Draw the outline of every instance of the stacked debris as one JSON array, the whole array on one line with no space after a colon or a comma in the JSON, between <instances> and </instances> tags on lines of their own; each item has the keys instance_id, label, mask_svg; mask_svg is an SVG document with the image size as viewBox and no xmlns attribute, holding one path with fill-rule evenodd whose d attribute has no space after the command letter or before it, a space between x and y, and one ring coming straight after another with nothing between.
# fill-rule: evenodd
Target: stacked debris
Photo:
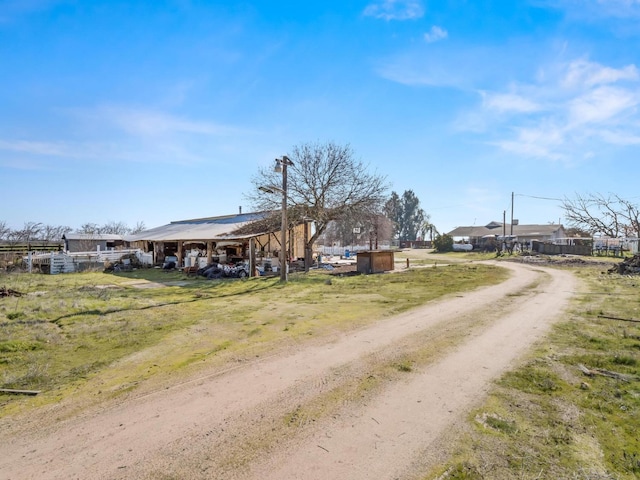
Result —
<instances>
[{"instance_id":1,"label":"stacked debris","mask_svg":"<svg viewBox=\"0 0 640 480\"><path fill-rule=\"evenodd\" d=\"M19 296L17 297L24 295L20 292L6 287L7 286L3 286L1 287L0 288L0 297Z\"/></svg>"},{"instance_id":2,"label":"stacked debris","mask_svg":"<svg viewBox=\"0 0 640 480\"><path fill-rule=\"evenodd\" d=\"M632 257L628 258L621 262L611 267L608 271L608 273L617 273L623 275L636 275L640 274L640 254L637 254Z\"/></svg>"}]
</instances>

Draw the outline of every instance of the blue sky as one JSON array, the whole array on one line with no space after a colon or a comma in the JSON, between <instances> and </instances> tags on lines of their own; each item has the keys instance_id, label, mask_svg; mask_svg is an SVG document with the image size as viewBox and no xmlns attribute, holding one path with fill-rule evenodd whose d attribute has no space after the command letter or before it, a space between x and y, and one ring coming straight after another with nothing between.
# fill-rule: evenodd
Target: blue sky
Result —
<instances>
[{"instance_id":1,"label":"blue sky","mask_svg":"<svg viewBox=\"0 0 640 480\"><path fill-rule=\"evenodd\" d=\"M131 226L143 220L148 228L181 219L228 214L251 209L244 196L256 171L301 142L348 142L370 169L386 176L396 193L412 189L440 232L462 225L479 225L511 215L511 192L515 192L514 216L522 223L562 222L563 211L555 199L593 192L640 199L640 111L640 0L583 0L479 1L451 0L234 1L0 0L0 218L16 229L28 221L75 227L87 222L123 221Z\"/></svg>"}]
</instances>

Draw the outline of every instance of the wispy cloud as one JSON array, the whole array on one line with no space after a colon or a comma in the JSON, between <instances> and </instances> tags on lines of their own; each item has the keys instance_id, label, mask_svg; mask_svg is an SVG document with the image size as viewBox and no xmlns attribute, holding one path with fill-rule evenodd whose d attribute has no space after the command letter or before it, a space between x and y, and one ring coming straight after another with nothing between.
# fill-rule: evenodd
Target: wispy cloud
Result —
<instances>
[{"instance_id":1,"label":"wispy cloud","mask_svg":"<svg viewBox=\"0 0 640 480\"><path fill-rule=\"evenodd\" d=\"M490 110L494 110L500 112L535 112L541 110L543 107L533 100L517 94L509 93L492 93L484 91L479 91L483 99L483 107Z\"/></svg>"},{"instance_id":2,"label":"wispy cloud","mask_svg":"<svg viewBox=\"0 0 640 480\"><path fill-rule=\"evenodd\" d=\"M531 46L516 42L500 47L478 44L461 46L448 41L431 43L425 41L408 46L405 51L393 54L377 61L376 72L383 78L406 85L421 86L445 86L475 91L480 88L502 81L507 76L518 76L531 69L531 62L535 60L535 55L524 60L521 51ZM509 63L503 62L496 68L497 57L513 59Z\"/></svg>"},{"instance_id":3,"label":"wispy cloud","mask_svg":"<svg viewBox=\"0 0 640 480\"><path fill-rule=\"evenodd\" d=\"M424 38L427 43L431 43L436 42L440 40L446 39L448 36L448 32L444 29L438 26L432 26L429 32L424 34Z\"/></svg>"},{"instance_id":4,"label":"wispy cloud","mask_svg":"<svg viewBox=\"0 0 640 480\"><path fill-rule=\"evenodd\" d=\"M575 126L586 124L601 124L607 122L614 122L626 113L633 114L637 113L634 108L638 105L640 99L637 91L622 88L602 87L584 92L579 96L569 101L567 105L570 125Z\"/></svg>"},{"instance_id":5,"label":"wispy cloud","mask_svg":"<svg viewBox=\"0 0 640 480\"><path fill-rule=\"evenodd\" d=\"M159 111L121 107L107 106L99 108L94 114L119 127L129 134L148 136L163 136L173 133L181 133L211 135L227 135L236 131L235 128L217 124L209 121L195 120Z\"/></svg>"},{"instance_id":6,"label":"wispy cloud","mask_svg":"<svg viewBox=\"0 0 640 480\"><path fill-rule=\"evenodd\" d=\"M63 142L45 142L37 141L15 140L4 140L0 139L0 150L38 155L47 156L65 156L73 153L73 149L67 144Z\"/></svg>"},{"instance_id":7,"label":"wispy cloud","mask_svg":"<svg viewBox=\"0 0 640 480\"><path fill-rule=\"evenodd\" d=\"M115 161L127 163L161 163L171 165L183 165L212 164L212 152L220 152L228 141L256 133L250 131L209 121L180 116L158 110L120 106L103 106L88 110L63 110L75 129L82 128L84 137L91 140L76 141L70 138L64 138L53 140L0 138L0 164L14 169L21 161L36 168L40 165L50 169L52 159L70 162L92 162L111 163Z\"/></svg>"},{"instance_id":8,"label":"wispy cloud","mask_svg":"<svg viewBox=\"0 0 640 480\"><path fill-rule=\"evenodd\" d=\"M567 160L566 155L558 151L567 141L561 126L555 125L551 123L543 123L530 128L513 128L514 133L511 137L489 142L488 143L495 146L509 153L524 157L535 158L544 158L556 161Z\"/></svg>"},{"instance_id":9,"label":"wispy cloud","mask_svg":"<svg viewBox=\"0 0 640 480\"><path fill-rule=\"evenodd\" d=\"M623 80L637 81L640 78L638 68L634 65L628 65L619 69L604 66L584 59L580 59L572 62L568 65L566 74L562 80L562 85L566 87L588 87L613 83Z\"/></svg>"},{"instance_id":10,"label":"wispy cloud","mask_svg":"<svg viewBox=\"0 0 640 480\"><path fill-rule=\"evenodd\" d=\"M468 83L468 79L464 76L463 72L452 71L441 65L436 62L429 64L425 63L417 69L411 62L407 62L402 59L395 59L381 64L377 69L377 73L383 77L394 82L409 86L451 87L463 89Z\"/></svg>"},{"instance_id":11,"label":"wispy cloud","mask_svg":"<svg viewBox=\"0 0 640 480\"><path fill-rule=\"evenodd\" d=\"M380 19L388 20L410 20L420 18L424 15L424 8L421 0L376 0L368 5L363 12L365 16L369 16Z\"/></svg>"},{"instance_id":12,"label":"wispy cloud","mask_svg":"<svg viewBox=\"0 0 640 480\"><path fill-rule=\"evenodd\" d=\"M546 70L557 73L553 75L541 75L537 81L528 84L510 85L508 92L480 92L482 103L480 109L488 115L492 123L484 125L485 131L495 138L487 142L507 152L526 157L532 157L571 162L581 158L586 159L594 156L593 149L605 149L607 145L625 146L638 144L640 139L632 126L640 124L640 77L636 65L629 65L616 68L582 59L578 59ZM502 116L490 115L498 111Z\"/></svg>"},{"instance_id":13,"label":"wispy cloud","mask_svg":"<svg viewBox=\"0 0 640 480\"><path fill-rule=\"evenodd\" d=\"M636 125L634 130L634 132L623 131L618 131L602 130L598 133L602 139L608 143L615 145L624 146L640 145L640 134L634 133L638 131L638 125Z\"/></svg>"}]
</instances>

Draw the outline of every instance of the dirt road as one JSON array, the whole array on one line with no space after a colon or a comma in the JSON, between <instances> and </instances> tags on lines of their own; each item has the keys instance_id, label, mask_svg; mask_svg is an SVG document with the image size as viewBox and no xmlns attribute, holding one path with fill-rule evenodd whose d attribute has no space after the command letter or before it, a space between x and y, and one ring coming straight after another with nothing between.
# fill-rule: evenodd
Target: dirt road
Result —
<instances>
[{"instance_id":1,"label":"dirt road","mask_svg":"<svg viewBox=\"0 0 640 480\"><path fill-rule=\"evenodd\" d=\"M507 282L434 303L382 321L370 327L262 359L145 396L130 399L109 408L63 422L51 422L38 430L17 435L0 433L0 479L98 479L167 478L212 479L416 479L435 461L442 460L441 436L464 419L464 414L480 401L493 380L512 365L561 315L575 289L575 279L569 272L505 263L500 264L514 273ZM407 353L428 359L395 376L380 378L381 367L406 358ZM368 383L375 383L375 388L361 388Z\"/></svg>"}]
</instances>

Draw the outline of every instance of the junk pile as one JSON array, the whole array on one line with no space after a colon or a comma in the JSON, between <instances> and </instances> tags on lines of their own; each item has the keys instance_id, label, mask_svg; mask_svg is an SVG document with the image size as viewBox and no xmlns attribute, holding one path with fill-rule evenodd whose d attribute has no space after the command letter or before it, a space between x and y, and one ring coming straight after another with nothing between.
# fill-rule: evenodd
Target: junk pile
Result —
<instances>
[{"instance_id":1,"label":"junk pile","mask_svg":"<svg viewBox=\"0 0 640 480\"><path fill-rule=\"evenodd\" d=\"M233 278L248 278L249 270L247 263L228 264L223 265L216 263L214 263L198 270L197 274L208 279Z\"/></svg>"},{"instance_id":2,"label":"junk pile","mask_svg":"<svg viewBox=\"0 0 640 480\"><path fill-rule=\"evenodd\" d=\"M7 297L14 296L19 297L23 295L21 292L8 288L5 286L1 287L0 288L0 297Z\"/></svg>"},{"instance_id":3,"label":"junk pile","mask_svg":"<svg viewBox=\"0 0 640 480\"><path fill-rule=\"evenodd\" d=\"M628 258L621 262L611 267L608 271L608 273L617 273L623 275L640 275L640 254L636 254L632 257Z\"/></svg>"}]
</instances>

